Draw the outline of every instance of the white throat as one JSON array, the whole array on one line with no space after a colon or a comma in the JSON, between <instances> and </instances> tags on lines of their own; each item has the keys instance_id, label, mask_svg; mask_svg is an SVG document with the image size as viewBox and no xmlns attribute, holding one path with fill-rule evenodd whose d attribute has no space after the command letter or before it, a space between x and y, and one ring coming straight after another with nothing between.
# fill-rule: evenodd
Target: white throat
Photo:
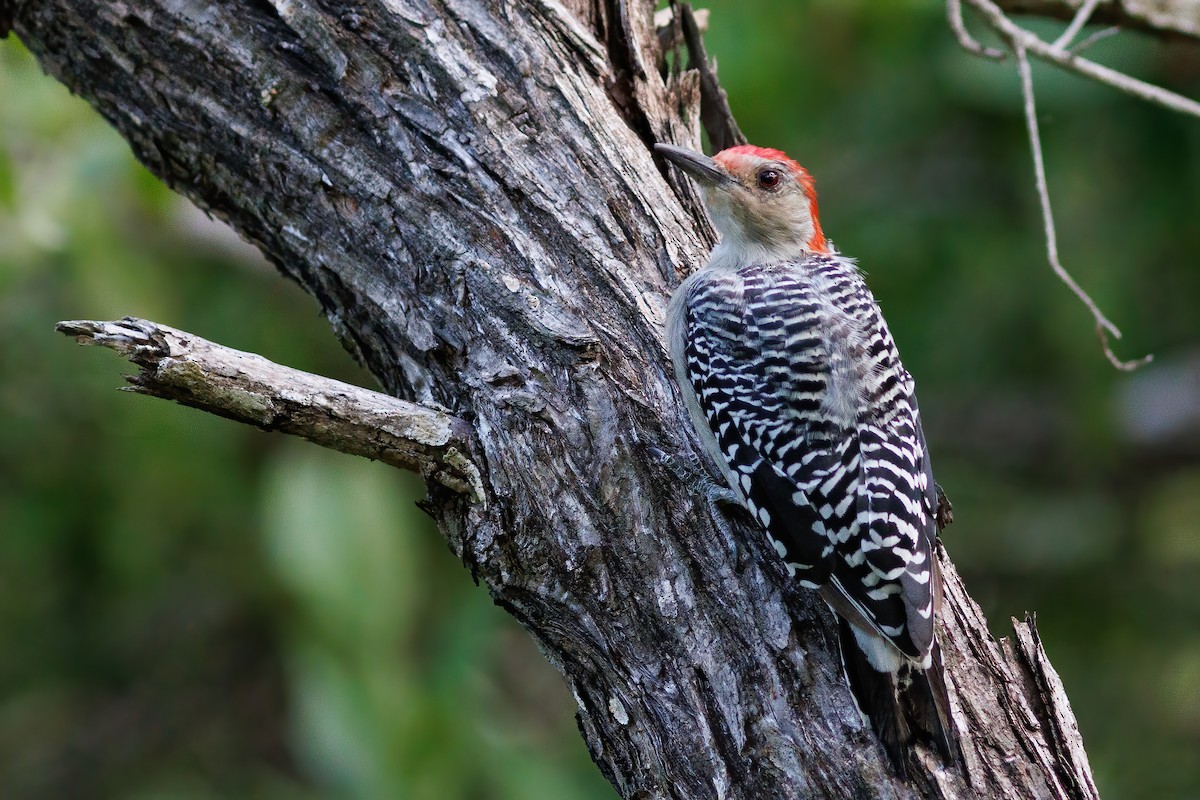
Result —
<instances>
[{"instance_id":1,"label":"white throat","mask_svg":"<svg viewBox=\"0 0 1200 800\"><path fill-rule=\"evenodd\" d=\"M709 215L722 238L714 249L706 266L722 270L735 270L748 265L802 259L811 252L807 244L815 232L813 223L806 217L790 220L788 224L771 230L760 225L754 230L750 229L745 219L731 208L729 199L715 191L710 191L707 195Z\"/></svg>"},{"instance_id":2,"label":"white throat","mask_svg":"<svg viewBox=\"0 0 1200 800\"><path fill-rule=\"evenodd\" d=\"M724 271L733 271L751 264L779 260L768 248L757 242L738 241L734 237L724 236L711 253L706 267Z\"/></svg>"}]
</instances>

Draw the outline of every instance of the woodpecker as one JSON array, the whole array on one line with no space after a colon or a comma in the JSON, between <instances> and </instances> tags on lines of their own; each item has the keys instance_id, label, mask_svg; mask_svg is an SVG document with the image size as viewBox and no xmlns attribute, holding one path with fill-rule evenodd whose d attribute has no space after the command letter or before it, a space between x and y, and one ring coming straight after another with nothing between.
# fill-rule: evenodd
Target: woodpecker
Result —
<instances>
[{"instance_id":1,"label":"woodpecker","mask_svg":"<svg viewBox=\"0 0 1200 800\"><path fill-rule=\"evenodd\" d=\"M714 157L659 143L654 150L696 180L721 238L705 265L681 284L669 305L667 333L676 376L703 446L728 481L734 494L761 526L792 579L818 592L838 617L843 668L861 713L868 719L899 774L904 775L908 750L915 738L931 739L949 765L958 753L934 623L942 595L936 555L936 490L910 375L904 368L882 313L852 260L839 255L822 233L812 177L780 150L744 145L723 150Z\"/></svg>"}]
</instances>

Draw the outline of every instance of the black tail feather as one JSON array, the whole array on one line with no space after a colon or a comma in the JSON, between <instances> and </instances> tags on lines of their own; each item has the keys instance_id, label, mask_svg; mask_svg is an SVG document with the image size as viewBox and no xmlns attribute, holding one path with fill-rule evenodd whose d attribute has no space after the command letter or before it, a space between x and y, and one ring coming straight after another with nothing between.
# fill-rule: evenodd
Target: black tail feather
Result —
<instances>
[{"instance_id":1,"label":"black tail feather","mask_svg":"<svg viewBox=\"0 0 1200 800\"><path fill-rule=\"evenodd\" d=\"M951 721L948 693L945 682L942 654L936 639L932 646L932 664L928 670L912 670L910 687L902 693L902 703L909 708L918 728L933 742L948 765L956 765L960 759L957 736Z\"/></svg>"},{"instance_id":2,"label":"black tail feather","mask_svg":"<svg viewBox=\"0 0 1200 800\"><path fill-rule=\"evenodd\" d=\"M874 669L858 645L849 624L839 616L839 635L843 666L860 711L866 716L899 775L905 778L908 751L916 737L933 742L949 766L958 762L957 739L950 721L948 697L943 675L941 654L935 641L932 667L928 670L910 669L898 675Z\"/></svg>"}]
</instances>

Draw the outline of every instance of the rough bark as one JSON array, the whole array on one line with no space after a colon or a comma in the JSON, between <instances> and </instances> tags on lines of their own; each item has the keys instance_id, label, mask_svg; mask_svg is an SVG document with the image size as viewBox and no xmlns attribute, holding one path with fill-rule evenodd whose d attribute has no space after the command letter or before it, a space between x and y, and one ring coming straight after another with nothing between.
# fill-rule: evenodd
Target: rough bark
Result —
<instances>
[{"instance_id":1,"label":"rough bark","mask_svg":"<svg viewBox=\"0 0 1200 800\"><path fill-rule=\"evenodd\" d=\"M695 72L661 78L650 0L572 0L573 13L553 0L391 0L387 3L45 0L38 3L0 0L0 24L8 22L49 72L90 101L126 136L138 157L177 190L233 225L318 299L337 334L392 395L450 412L471 426L483 497L479 503L432 480L427 505L450 544L497 601L527 627L565 677L577 701L580 730L599 766L624 798L1089 798L1097 796L1068 704L1030 623L1017 625L1018 646L995 641L943 552L948 591L943 634L965 765L946 771L928 750L917 749L909 783L897 780L842 682L830 614L807 592L794 593L750 527L716 525L698 494L680 487L679 466L698 457L662 342L663 309L680 273L700 261L713 237L691 187L662 176L647 148L655 139L697 146L699 81Z\"/></svg>"},{"instance_id":2,"label":"rough bark","mask_svg":"<svg viewBox=\"0 0 1200 800\"><path fill-rule=\"evenodd\" d=\"M1108 0L1097 7L1091 18L1093 23L1113 25L1163 36L1179 36L1200 39L1200 0ZM1085 0L997 0L997 4L1007 12L1031 14L1070 20L1082 5Z\"/></svg>"},{"instance_id":3,"label":"rough bark","mask_svg":"<svg viewBox=\"0 0 1200 800\"><path fill-rule=\"evenodd\" d=\"M356 386L273 363L259 355L242 352L158 323L127 317L119 321L63 321L55 328L82 343L112 348L140 367L139 374L126 376L128 390L170 400L266 430L297 435L319 445L420 473L425 478L482 503L483 491L479 470L472 457L473 435L470 425L450 414Z\"/></svg>"}]
</instances>

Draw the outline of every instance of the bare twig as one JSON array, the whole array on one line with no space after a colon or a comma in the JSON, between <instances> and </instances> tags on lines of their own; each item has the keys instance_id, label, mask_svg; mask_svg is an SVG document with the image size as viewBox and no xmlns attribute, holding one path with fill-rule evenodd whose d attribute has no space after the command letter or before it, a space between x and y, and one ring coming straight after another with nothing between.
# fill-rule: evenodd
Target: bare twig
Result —
<instances>
[{"instance_id":1,"label":"bare twig","mask_svg":"<svg viewBox=\"0 0 1200 800\"><path fill-rule=\"evenodd\" d=\"M1117 34L1123 30L1118 26L1111 26L1097 31L1088 36L1084 40L1070 48L1071 53L1078 53L1092 46L1102 40Z\"/></svg>"},{"instance_id":2,"label":"bare twig","mask_svg":"<svg viewBox=\"0 0 1200 800\"><path fill-rule=\"evenodd\" d=\"M1046 42L1036 35L1012 22L992 0L966 0L970 5L981 13L992 28L1004 38L1015 44L1019 43L1024 50L1033 55L1056 64L1068 70L1116 88L1140 99L1166 108L1200 118L1200 102L1137 79L1083 58L1072 52Z\"/></svg>"},{"instance_id":3,"label":"bare twig","mask_svg":"<svg viewBox=\"0 0 1200 800\"><path fill-rule=\"evenodd\" d=\"M1200 4L1195 0L1110 0L1100 3L1090 19L1097 24L1117 26L1125 30L1142 32L1165 40L1177 40L1185 37L1200 41ZM1081 0L994 0L1009 15L1024 14L1070 21L1079 11Z\"/></svg>"},{"instance_id":4,"label":"bare twig","mask_svg":"<svg viewBox=\"0 0 1200 800\"><path fill-rule=\"evenodd\" d=\"M1066 49L1087 23L1101 0L1085 0L1071 22L1061 36L1053 43L1053 47L1060 49Z\"/></svg>"},{"instance_id":5,"label":"bare twig","mask_svg":"<svg viewBox=\"0 0 1200 800\"><path fill-rule=\"evenodd\" d=\"M137 376L128 376L129 390L167 399L268 430L294 434L331 449L367 457L416 472L479 503L484 498L481 477L472 455L472 429L466 422L440 410L406 402L390 396L273 363L260 356L228 348L174 328L128 316L120 321L67 321L56 324L56 330L75 337L81 344L98 344L118 351L142 369Z\"/></svg>"},{"instance_id":6,"label":"bare twig","mask_svg":"<svg viewBox=\"0 0 1200 800\"><path fill-rule=\"evenodd\" d=\"M1083 0L1067 28L1054 43L1048 43L1033 33L1013 23L993 0L965 0L982 14L994 31L1009 42L1017 59L1023 97L1025 115L1043 220L1048 260L1055 273L1092 313L1105 355L1114 367L1126 371L1136 369L1152 359L1150 355L1131 361L1121 361L1112 350L1109 337L1120 338L1121 333L1060 263L1055 225L1046 180L1029 58L1030 53L1072 71L1119 89L1146 101L1200 118L1200 103L1190 99L1079 57L1077 53L1109 33L1092 35L1073 50L1067 49L1099 6L1101 0ZM949 25L964 48L984 56L981 46L967 34L962 18L960 0L947 0Z\"/></svg>"},{"instance_id":7,"label":"bare twig","mask_svg":"<svg viewBox=\"0 0 1200 800\"><path fill-rule=\"evenodd\" d=\"M979 56L997 60L1001 60L1006 56L1003 52L997 49L985 47L967 31L962 14L961 0L947 0L947 15L948 23L958 42L965 50Z\"/></svg>"},{"instance_id":8,"label":"bare twig","mask_svg":"<svg viewBox=\"0 0 1200 800\"><path fill-rule=\"evenodd\" d=\"M1038 125L1030 63L1022 42L1014 38L1012 44L1017 61L1023 96L1025 116L1034 166L1036 186L1040 201L1043 219L1048 261L1055 273L1085 305L1092 314L1106 356L1112 365L1118 369L1128 371L1138 368L1152 359L1152 354L1133 361L1121 361L1113 352L1108 337L1109 333L1116 338L1121 338L1120 331L1100 310L1094 301L1079 285L1061 264L1058 252L1056 231L1046 178Z\"/></svg>"}]
</instances>

